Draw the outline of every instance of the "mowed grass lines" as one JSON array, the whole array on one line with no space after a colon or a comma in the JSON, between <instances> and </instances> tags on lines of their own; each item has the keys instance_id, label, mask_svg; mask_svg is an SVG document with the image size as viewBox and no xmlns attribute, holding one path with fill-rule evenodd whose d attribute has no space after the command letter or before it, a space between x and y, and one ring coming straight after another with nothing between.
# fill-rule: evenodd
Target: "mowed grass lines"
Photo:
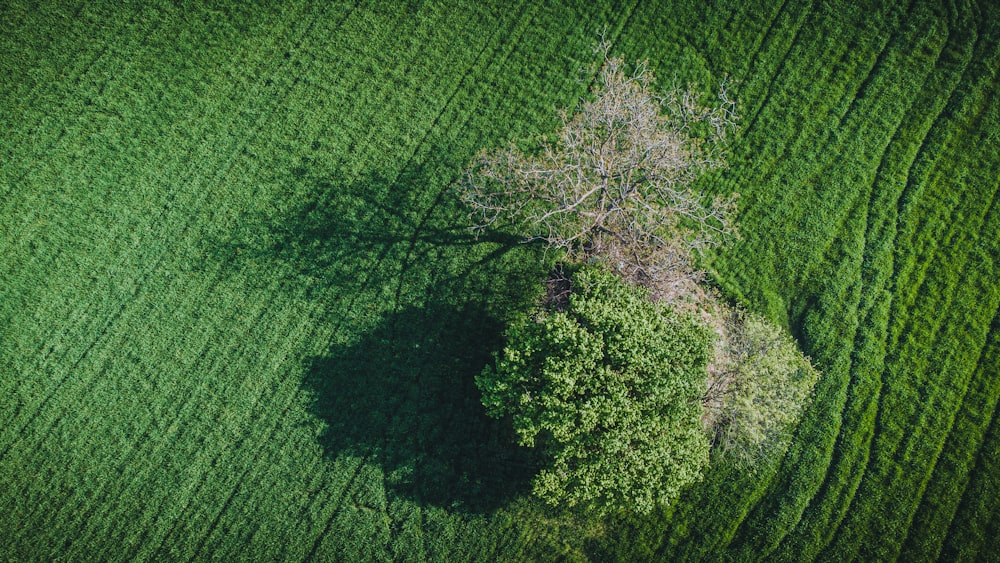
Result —
<instances>
[{"instance_id":1,"label":"mowed grass lines","mask_svg":"<svg viewBox=\"0 0 1000 563\"><path fill-rule=\"evenodd\" d=\"M286 3L281 6L66 3L53 7L6 3L0 18L0 402L0 556L15 560L303 560L541 560L589 555L597 559L910 559L986 555L996 530L997 374L998 107L998 23L989 2L915 3L464 3ZM501 231L472 239L449 185L477 150L553 130L558 109L584 95L593 42L602 30L626 59L649 58L662 81L699 81L707 96L729 72L745 126L731 144L730 168L704 180L708 191L741 193L743 242L709 262L723 291L791 327L825 375L786 458L749 475L719 465L676 506L638 521L624 514L605 522L544 510L525 495L536 460L513 445L507 427L484 416L472 379L498 347L505 318L530 304L553 258Z\"/></svg>"}]
</instances>

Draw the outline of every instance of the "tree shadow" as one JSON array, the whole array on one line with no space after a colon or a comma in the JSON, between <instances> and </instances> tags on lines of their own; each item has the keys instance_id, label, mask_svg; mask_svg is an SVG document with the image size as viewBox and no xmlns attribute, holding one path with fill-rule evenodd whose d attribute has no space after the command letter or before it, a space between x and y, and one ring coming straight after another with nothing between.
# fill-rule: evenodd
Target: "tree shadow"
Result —
<instances>
[{"instance_id":1,"label":"tree shadow","mask_svg":"<svg viewBox=\"0 0 1000 563\"><path fill-rule=\"evenodd\" d=\"M379 462L384 470L387 494L408 498L416 502L472 513L489 512L525 493L538 463L531 450L517 446L510 425L487 417L473 378L491 361L491 351L500 348L502 324L479 307L457 308L442 303L422 308L409 307L388 316L359 342L310 360L304 386L311 396L311 412L326 424L319 440L329 456L347 453Z\"/></svg>"},{"instance_id":2,"label":"tree shadow","mask_svg":"<svg viewBox=\"0 0 1000 563\"><path fill-rule=\"evenodd\" d=\"M512 235L497 231L473 237L456 196L447 189L456 168L432 161L410 166L392 178L373 172L345 182L305 161L283 178L295 197L276 204L276 209L242 220L236 230L210 246L236 268L256 268L272 284L278 278L289 291L324 305L317 322L335 324L345 346L336 346L306 361L303 391L308 395L311 413L326 427L318 439L330 459L347 453L379 463L384 471L387 494L471 514L490 512L526 491L537 466L531 451L518 447L509 424L487 418L474 379L502 345L503 320L534 303L547 268L538 251ZM381 311L373 320L352 320L357 311Z\"/></svg>"}]
</instances>

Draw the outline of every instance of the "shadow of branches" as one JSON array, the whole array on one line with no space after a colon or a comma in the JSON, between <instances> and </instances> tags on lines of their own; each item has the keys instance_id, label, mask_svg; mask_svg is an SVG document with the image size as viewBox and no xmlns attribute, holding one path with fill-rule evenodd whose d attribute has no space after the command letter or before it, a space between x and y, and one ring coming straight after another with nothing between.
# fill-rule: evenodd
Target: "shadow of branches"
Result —
<instances>
[{"instance_id":1,"label":"shadow of branches","mask_svg":"<svg viewBox=\"0 0 1000 563\"><path fill-rule=\"evenodd\" d=\"M433 277L439 291L444 283L454 290L462 285L487 300L518 301L523 297L517 293L537 283L536 269L518 265L529 255L537 262L538 250L522 243L521 237L498 230L473 234L467 226L466 212L448 187L455 170L443 163L422 163L409 166L394 178L373 171L345 181L308 163L292 168L287 176L293 200L280 203L278 209L246 218L212 246L222 259L274 270L292 284L336 291L342 295L397 283L413 285L413 278L420 278L432 293L435 288L426 283ZM496 277L504 278L504 285L512 289L501 296L497 292ZM481 288L472 287L478 282L487 282Z\"/></svg>"}]
</instances>

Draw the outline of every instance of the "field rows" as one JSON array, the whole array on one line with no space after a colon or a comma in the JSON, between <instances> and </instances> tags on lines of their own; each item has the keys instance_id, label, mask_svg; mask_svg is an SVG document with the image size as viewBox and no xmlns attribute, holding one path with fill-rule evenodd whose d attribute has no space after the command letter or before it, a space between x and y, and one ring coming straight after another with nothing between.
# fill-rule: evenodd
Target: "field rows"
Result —
<instances>
[{"instance_id":1,"label":"field rows","mask_svg":"<svg viewBox=\"0 0 1000 563\"><path fill-rule=\"evenodd\" d=\"M356 560L693 559L913 559L984 556L996 531L999 380L997 347L1000 131L998 24L988 3L628 3L473 5L458 1L431 5L293 2L277 7L152 4L119 8L97 2L38 9L12 4L0 10L0 103L0 397L0 558L18 560L352 559ZM503 320L529 303L553 258L501 232L473 239L449 186L477 150L553 130L556 108L570 106L586 91L594 38L601 29L627 59L648 57L662 83L697 80L708 94L728 71L744 117L726 170L704 179L710 193L741 192L743 241L709 261L721 290L791 328L825 376L785 458L750 475L718 465L676 505L642 520L623 515L604 522L546 510L525 496L533 460L510 443L509 430L482 413L472 379L498 347Z\"/></svg>"},{"instance_id":2,"label":"field rows","mask_svg":"<svg viewBox=\"0 0 1000 563\"><path fill-rule=\"evenodd\" d=\"M996 524L1000 511L1000 496L996 479L992 477L998 469L997 462L1000 458L1000 418L995 407L992 412L981 413L971 412L971 421L977 428L966 434L978 433L983 436L978 455L971 460L970 474L959 503L953 517L940 553L941 558L972 560L976 558L985 559L991 555L989 549L998 531ZM990 335L990 344L984 351L983 360L976 376L987 380L1000 369L997 345L1000 333L995 322ZM962 462L968 463L968 456L962 456ZM940 540L936 529L933 540ZM922 524L918 518L917 525Z\"/></svg>"},{"instance_id":3,"label":"field rows","mask_svg":"<svg viewBox=\"0 0 1000 563\"><path fill-rule=\"evenodd\" d=\"M923 138L943 104L930 114L918 99L914 99L886 148L876 174L866 212L867 217L860 277L868 282L862 285L858 311L859 329L855 337L850 368L851 376L840 434L819 498L828 499L806 514L802 523L791 536L783 540L782 550L788 553L799 553L805 556L815 556L820 548L830 542L835 531L845 516L868 462L884 366L889 307L892 302L890 286L893 263L893 244L896 233L898 203L906 183L906 179ZM932 85L934 78L925 74L921 91L934 102L937 91ZM939 48L926 53L939 61L943 50ZM940 22L933 14L924 23ZM903 43L901 48L908 52L914 49ZM940 34L924 34L925 37L940 37ZM922 32L921 26L915 25L911 28ZM934 67L926 65L928 72ZM918 73L915 82L921 81Z\"/></svg>"}]
</instances>

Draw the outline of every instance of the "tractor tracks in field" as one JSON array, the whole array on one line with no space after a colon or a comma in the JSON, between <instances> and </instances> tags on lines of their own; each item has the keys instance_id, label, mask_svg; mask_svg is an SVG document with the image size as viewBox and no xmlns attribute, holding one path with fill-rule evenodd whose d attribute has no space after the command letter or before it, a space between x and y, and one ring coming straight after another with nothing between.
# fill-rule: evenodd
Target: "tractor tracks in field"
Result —
<instances>
[{"instance_id":1,"label":"tractor tracks in field","mask_svg":"<svg viewBox=\"0 0 1000 563\"><path fill-rule=\"evenodd\" d=\"M378 271L384 261L392 250L392 245L386 245L382 250L380 254L377 258L374 265L362 276L361 284L366 285L371 277ZM233 497L237 492L242 483L246 480L250 472L253 467L247 467L235 486L231 491L226 503L227 506L231 505ZM437 118L434 122L425 138L439 125L441 118L448 106L442 109ZM347 305L347 310L353 310L359 298L360 294L355 294L351 300ZM319 497L314 494L310 500L303 508L301 514L303 515L307 513L312 503ZM336 516L340 509L338 505L331 515L330 520L327 524L327 528L332 525L332 521ZM407 161L408 163L412 163L421 146L425 142L422 142ZM227 509L223 509L217 513L214 520L217 524ZM339 331L339 328L334 327L329 338L333 339ZM162 551L163 546L167 539L165 535L156 552ZM432 208L427 210L424 216L426 220L434 210L434 205ZM419 232L418 230L410 242L415 245L417 236ZM342 492L342 496L349 494L349 487ZM455 96L454 92L448 100L449 105ZM346 320L347 314L337 326L339 327ZM290 401L294 399L295 394L290 392ZM439 201L445 191L442 191L436 201ZM205 537L206 538L213 532L207 531ZM327 347L331 346L333 340L329 340ZM466 75L467 77L470 72L466 72L465 76L463 76L463 82ZM190 496L193 497L199 493L195 492ZM288 413L288 407L286 406L285 412ZM485 52L485 48L480 54L480 56ZM287 546L282 547L283 551ZM357 471L360 471L360 465ZM252 531L249 536L253 535ZM405 169L405 165L401 171ZM213 530L216 525L213 525Z\"/></svg>"},{"instance_id":2,"label":"tractor tracks in field","mask_svg":"<svg viewBox=\"0 0 1000 563\"><path fill-rule=\"evenodd\" d=\"M68 380L72 374L89 355L100 339L106 335L110 327L118 322L126 309L127 304L123 302L103 327L99 334L73 363L73 367L66 371L60 380L52 389L36 410L30 417L28 423L24 425L18 435L22 434L26 428L32 424L40 411L44 410L53 397L57 395L64 382ZM165 250L155 259L145 273L142 279L148 279L150 273L156 271L167 255ZM164 209L149 224L162 223L167 213ZM153 34L149 33L144 35L139 43L144 46L148 44ZM0 453L1 460L17 440L8 443L3 453ZM181 230L181 234L187 230L193 220L190 215L189 218ZM143 289L140 285L132 296L136 300ZM137 56L128 63L128 68L135 65ZM189 150L189 156L196 149L193 145ZM46 152L50 151L55 145L49 146ZM224 169L228 171L229 165Z\"/></svg>"},{"instance_id":3,"label":"tractor tracks in field","mask_svg":"<svg viewBox=\"0 0 1000 563\"><path fill-rule=\"evenodd\" d=\"M39 92L48 86L53 92L59 84L72 80L79 82L81 77L87 74L94 65L106 55L113 47L105 42L88 61L83 63L76 73L67 75L59 82L52 83L47 85L43 82L38 83L22 97L29 98L36 98L40 96ZM65 124L57 135L38 152L42 154L49 154L56 145L66 138L69 130L80 125L83 120L84 115L75 115L70 124ZM0 202L6 201L11 192L32 172L38 168L44 160L41 159L32 159L21 174L9 182L8 186L2 186L9 189L5 192L0 194ZM56 43L56 34L51 34L45 47L40 46L38 51L43 52ZM140 49L150 41L153 33L149 33L142 36L139 41ZM81 2L74 18L82 11L85 2ZM114 33L113 36L124 37L122 33ZM126 24L133 23L130 19ZM40 121L35 121L36 126Z\"/></svg>"},{"instance_id":4,"label":"tractor tracks in field","mask_svg":"<svg viewBox=\"0 0 1000 563\"><path fill-rule=\"evenodd\" d=\"M928 160L927 155L938 152L938 145L947 144L948 133L958 126L955 122L954 105L963 103L959 98L969 95L966 91L957 99L956 94L963 90L958 87L970 79L970 59L979 48L981 37L977 37L972 48L966 50L967 57L962 64L960 78L951 82L951 88L925 132L910 164L905 185L898 200L893 248L893 271L888 281L888 293L894 300L889 308L884 347L887 353L883 372L899 361L900 338L911 331L915 319L909 318L900 325L901 307L912 307L905 303L900 304L903 276L913 276L912 267L907 267L899 252L904 248L914 252L920 251L912 248L913 239L901 240L906 231L904 225L938 165L938 157ZM886 372L880 375L882 380L876 394L877 407L865 466L855 490L862 490L866 487L884 487L889 476L877 468L898 463L900 453L913 438L891 446L892 461L886 459L890 454L880 450L882 432L878 429L886 424L883 419L887 411ZM844 529L846 514L858 511L858 495L854 494L844 510L836 531L827 544L828 548L846 541L861 541L854 527L859 524L848 522L849 529ZM916 273L918 286L915 295L921 295L930 281L927 277L927 264L931 259L928 254L922 262L925 266ZM907 519L911 520L922 501L918 499L913 503ZM926 470L930 476L941 452L939 447L933 461ZM927 476L921 479L920 497L926 492ZM942 447L947 439L946 435L940 439ZM954 292L949 292L948 300L954 299ZM957 34L961 31L953 28L950 33ZM900 548L906 538L900 538Z\"/></svg>"},{"instance_id":5,"label":"tractor tracks in field","mask_svg":"<svg viewBox=\"0 0 1000 563\"><path fill-rule=\"evenodd\" d=\"M870 448L875 429L862 423L875 415L879 393L865 390L873 376L881 378L880 373L871 373L872 369L883 369L869 362L876 359L864 354L873 335L883 340L889 320L880 318L879 305L888 283L887 274L876 269L887 260L891 265L892 249L890 242L895 236L895 231L889 229L895 225L895 215L886 215L885 209L895 209L903 188L887 193L884 188L893 186L891 157L898 157L895 147L903 141L901 128L916 101L911 99L907 111L902 114L892 137L885 147L873 177L866 204L866 223L860 267L861 285L857 312L858 328L854 334L845 399L841 415L842 422L825 478L809 504L815 508L806 511L804 519L780 544L779 549L794 553L794 541L814 547L813 557L830 540L846 513L846 506L853 498L863 472L854 469L859 462L850 455L858 448L847 446L855 434L862 433L861 442L866 453ZM899 50L895 36L884 44L874 65L856 95L863 95L889 51ZM868 465L868 455L861 455L861 467ZM817 534L824 536L820 541L806 539ZM856 110L856 98L846 115ZM944 47L943 43L935 56L940 57ZM925 85L930 76L926 76L923 81Z\"/></svg>"},{"instance_id":6,"label":"tractor tracks in field","mask_svg":"<svg viewBox=\"0 0 1000 563\"><path fill-rule=\"evenodd\" d=\"M794 51L799 41L799 35L810 15L816 12L816 5L821 0L813 0L808 8L803 8L801 15L796 23L795 30L788 42L788 46L781 58L781 62L777 66L775 71L768 83L765 93L752 117L746 122L745 130L753 130L760 115L764 108L769 107L770 102L774 89L778 77L783 74L790 58L792 51Z\"/></svg>"},{"instance_id":7,"label":"tractor tracks in field","mask_svg":"<svg viewBox=\"0 0 1000 563\"><path fill-rule=\"evenodd\" d=\"M354 484L370 458L370 454L361 458L351 476L343 488L334 504L334 508L327 519L321 532L316 537L305 560L312 561L316 559L316 556L324 540L332 529L335 520L348 496L351 492Z\"/></svg>"},{"instance_id":8,"label":"tractor tracks in field","mask_svg":"<svg viewBox=\"0 0 1000 563\"><path fill-rule=\"evenodd\" d=\"M249 464L242 471L229 492L222 508L216 513L211 524L200 541L198 551L211 535L252 470L260 468L254 464ZM234 151L238 154L242 154L242 149L250 145L274 114L276 108L281 107L294 89L302 84L298 76L272 106L270 111L259 120L254 133ZM283 419L290 411L297 395L294 391L296 384L290 383L273 389L271 396L288 395L281 410L281 414L275 418L275 422L268 431L268 436L273 436ZM174 523L161 539L154 553L160 553L169 537L173 534L177 524L196 498L201 494L201 490L205 483L204 474L193 491L189 494ZM322 18L322 13L313 17L300 35L288 39L289 43L300 45L310 37L317 22ZM290 57L279 63L275 73L281 72L280 70L297 64L296 57ZM342 26L349 18L356 5L335 24L336 28ZM269 403L268 397L261 397L257 402L262 405ZM218 453L214 459L218 460L225 453L231 451L228 449L223 452ZM261 309L260 317L266 314L266 309ZM271 443L267 438L262 444ZM290 22L294 24L302 24L302 22ZM314 327L310 330L314 332L318 329ZM232 451L239 449L234 447Z\"/></svg>"}]
</instances>

